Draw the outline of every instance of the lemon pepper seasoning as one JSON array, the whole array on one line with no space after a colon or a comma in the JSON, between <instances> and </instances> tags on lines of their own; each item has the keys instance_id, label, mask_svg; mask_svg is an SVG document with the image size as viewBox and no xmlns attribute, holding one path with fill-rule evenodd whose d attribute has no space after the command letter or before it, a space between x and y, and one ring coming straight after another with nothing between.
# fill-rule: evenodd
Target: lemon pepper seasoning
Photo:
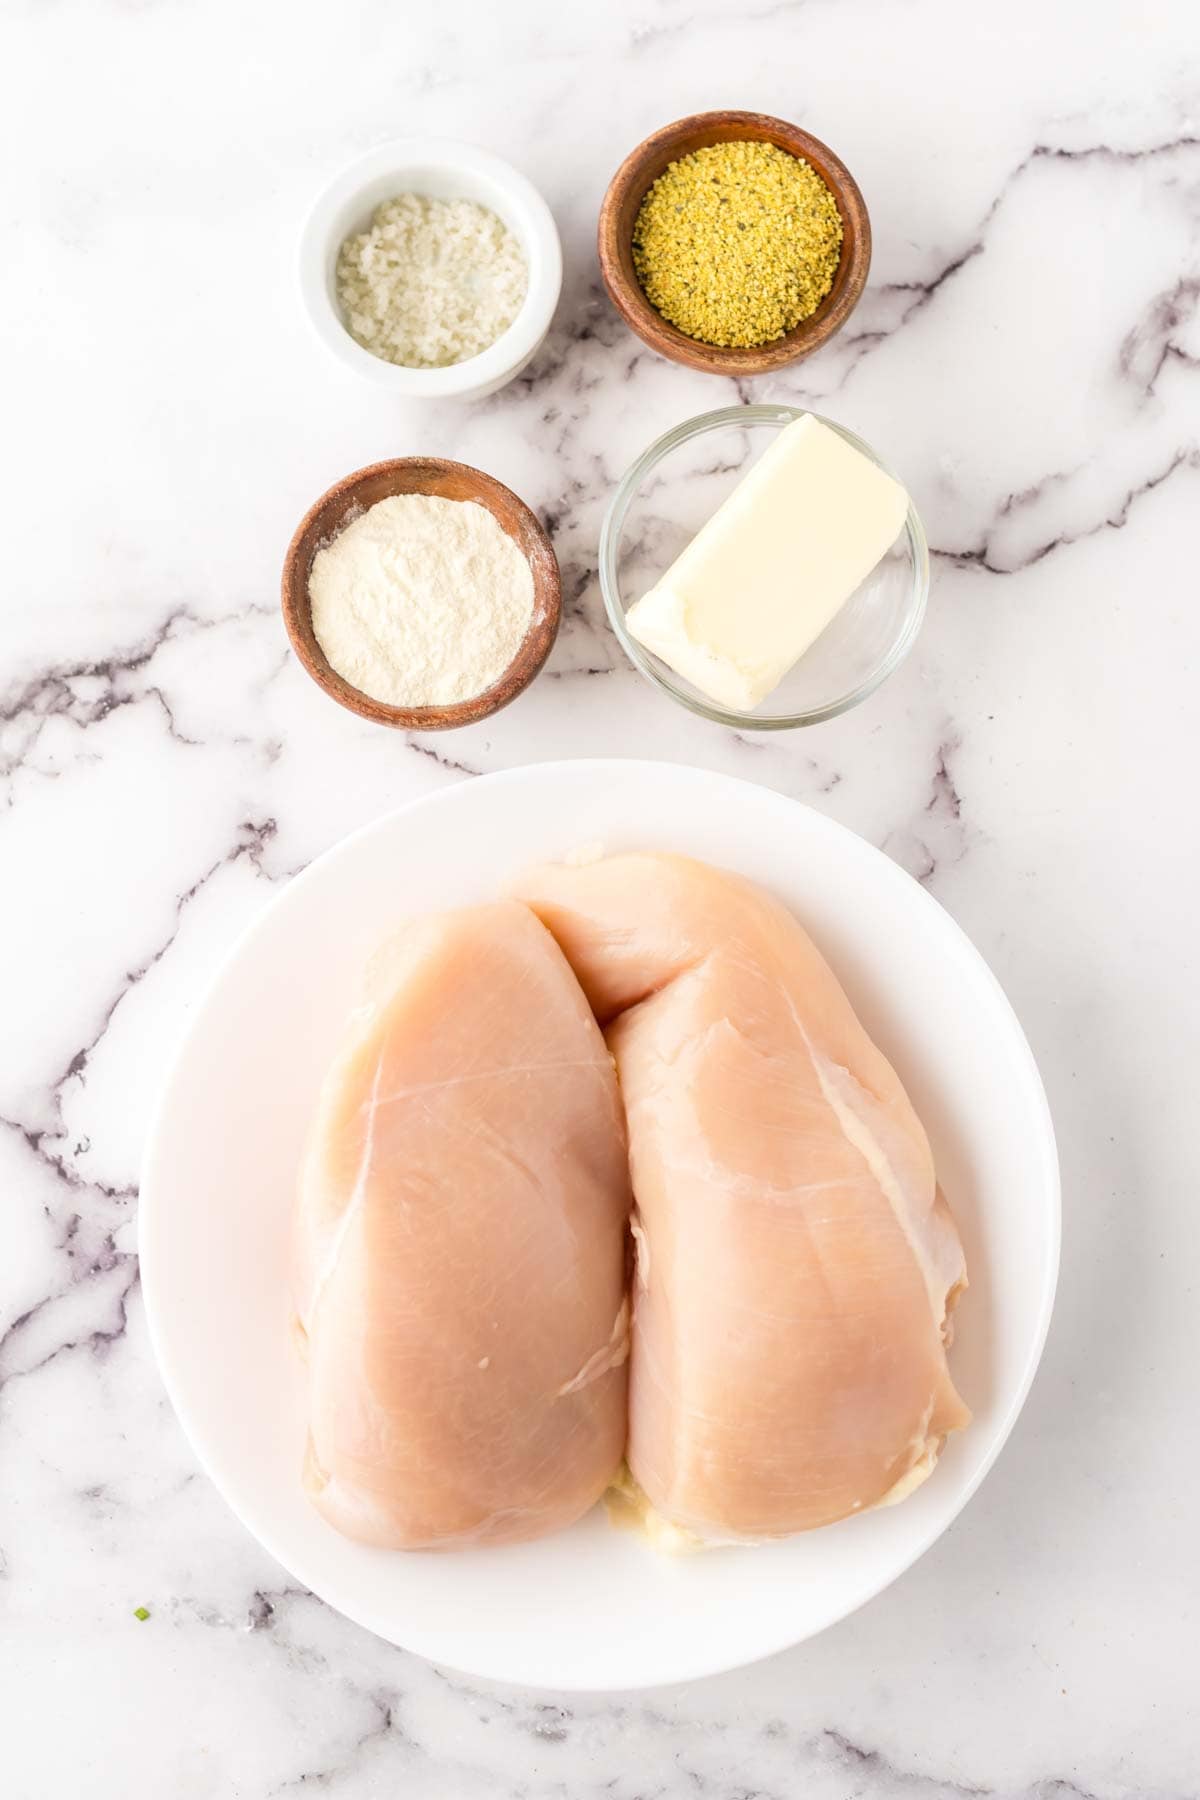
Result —
<instances>
[{"instance_id":1,"label":"lemon pepper seasoning","mask_svg":"<svg viewBox=\"0 0 1200 1800\"><path fill-rule=\"evenodd\" d=\"M841 253L843 229L834 195L808 162L764 141L730 141L699 149L671 163L648 190L635 220L632 245L635 271L648 300L671 323L691 338L716 346L757 346L776 340L813 313L832 287Z\"/></svg>"}]
</instances>

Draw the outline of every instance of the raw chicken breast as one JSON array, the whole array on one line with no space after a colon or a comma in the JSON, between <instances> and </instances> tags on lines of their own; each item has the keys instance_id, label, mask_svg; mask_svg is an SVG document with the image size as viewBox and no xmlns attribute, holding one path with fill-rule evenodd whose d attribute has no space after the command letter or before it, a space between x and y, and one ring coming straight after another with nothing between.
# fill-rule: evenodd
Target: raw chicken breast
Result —
<instances>
[{"instance_id":1,"label":"raw chicken breast","mask_svg":"<svg viewBox=\"0 0 1200 1800\"><path fill-rule=\"evenodd\" d=\"M583 867L539 868L518 889L555 935L603 1024L616 1059L629 1127L636 1246L628 1465L659 1519L704 1541L771 1538L823 1525L910 1492L932 1467L946 1435L970 1419L946 1368L947 1317L966 1278L959 1237L936 1184L928 1140L894 1072L864 1032L833 973L795 919L765 893L724 872L676 856L628 854Z\"/></svg>"},{"instance_id":2,"label":"raw chicken breast","mask_svg":"<svg viewBox=\"0 0 1200 1800\"><path fill-rule=\"evenodd\" d=\"M576 980L550 935L525 906L510 900L415 921L380 952L324 1085L301 1176L294 1246L294 1294L310 1363L310 1436L304 1483L321 1514L349 1538L393 1548L448 1547L527 1540L571 1523L598 1499L621 1462L625 1438L628 1310L624 1289L629 1184L624 1125L611 1058Z\"/></svg>"}]
</instances>

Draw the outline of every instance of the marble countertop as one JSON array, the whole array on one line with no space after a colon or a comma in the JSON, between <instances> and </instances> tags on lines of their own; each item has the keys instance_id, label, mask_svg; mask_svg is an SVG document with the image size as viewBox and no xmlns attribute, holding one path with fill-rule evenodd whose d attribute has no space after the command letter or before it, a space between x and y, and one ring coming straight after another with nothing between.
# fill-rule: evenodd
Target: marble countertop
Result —
<instances>
[{"instance_id":1,"label":"marble countertop","mask_svg":"<svg viewBox=\"0 0 1200 1800\"><path fill-rule=\"evenodd\" d=\"M950 0L486 6L75 2L4 10L0 31L0 325L5 427L0 853L0 1193L0 1789L6 1800L408 1795L590 1800L997 1796L1183 1797L1200 1793L1197 1675L1197 1063L1195 685L1200 669L1200 41L1192 0L964 8ZM146 1338L135 1250L139 1154L165 1059L226 946L290 875L346 832L409 797L517 763L598 752L674 758L764 781L841 819L915 873L967 929L1006 985L1039 1056L1061 1139L1066 1235L1060 1299L1043 1369L1015 1436L977 1499L917 1568L853 1619L773 1662L663 1694L569 1699L462 1680L375 1640L298 1589L257 1549L198 1470L162 1391ZM591 237L604 182L633 141L682 112L732 103L793 117L836 146L859 177L875 222L872 283L847 330L807 364L736 392L824 409L874 442L912 486L935 549L932 605L916 653L872 701L828 727L763 740L720 730L673 709L628 669L604 624L594 571L599 516L622 468L670 423L737 397L734 385L660 362L625 331L600 295ZM446 452L495 472L551 521L564 572L566 624L548 671L518 704L485 726L405 741L330 707L289 656L276 606L280 556L298 516L330 481L378 456ZM414 129L464 136L513 159L543 188L562 226L568 275L554 332L525 380L481 405L407 409L337 366L310 337L296 297L296 233L314 190L357 150Z\"/></svg>"}]
</instances>

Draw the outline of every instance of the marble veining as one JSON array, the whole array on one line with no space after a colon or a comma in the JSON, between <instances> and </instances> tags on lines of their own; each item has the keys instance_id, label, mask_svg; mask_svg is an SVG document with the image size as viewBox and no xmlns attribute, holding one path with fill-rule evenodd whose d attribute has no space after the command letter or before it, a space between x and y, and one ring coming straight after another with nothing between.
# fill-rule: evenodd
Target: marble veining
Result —
<instances>
[{"instance_id":1,"label":"marble veining","mask_svg":"<svg viewBox=\"0 0 1200 1800\"><path fill-rule=\"evenodd\" d=\"M519 1800L850 1800L1195 1800L1200 1793L1194 1629L1196 1177L1195 788L1196 533L1200 502L1200 44L1190 4L960 8L951 0L824 0L732 6L697 0L387 10L371 3L188 7L9 7L0 19L0 333L8 454L0 710L0 981L5 1019L0 1066L0 1793L8 1800L394 1795ZM812 803L884 848L961 920L1012 995L1043 1068L1063 1151L1067 1240L1060 1302L1041 1377L1003 1460L953 1530L889 1593L820 1639L755 1668L656 1695L565 1697L470 1680L380 1644L290 1582L226 1511L181 1438L152 1362L138 1284L135 1224L140 1153L166 1058L228 944L288 878L342 835L408 798L522 762L595 754L658 756L747 776ZM621 472L660 432L697 411L764 399L824 410L874 443L910 485L929 530L935 579L926 626L906 666L856 712L802 735L725 732L670 706L633 672L607 627L595 572L600 518ZM517 706L460 734L389 735L327 705L289 655L275 602L283 546L312 498L349 469L406 450L448 454L489 469L540 510L563 569L564 627L546 672ZM607 176L640 135L682 112L733 103L795 117L842 152L866 192L876 237L871 284L843 334L773 382L716 380L662 363L624 329L602 295L592 241ZM352 153L408 129L466 136L516 160L546 192L565 238L565 296L549 340L520 380L476 407L404 408L334 365L309 338L293 283L296 234L314 190Z\"/></svg>"}]
</instances>

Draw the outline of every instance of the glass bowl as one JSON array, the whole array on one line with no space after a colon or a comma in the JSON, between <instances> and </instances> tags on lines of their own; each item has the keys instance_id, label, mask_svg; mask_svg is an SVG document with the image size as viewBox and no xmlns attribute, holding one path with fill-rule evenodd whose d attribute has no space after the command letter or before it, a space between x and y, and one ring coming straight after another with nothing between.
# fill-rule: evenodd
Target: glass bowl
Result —
<instances>
[{"instance_id":1,"label":"glass bowl","mask_svg":"<svg viewBox=\"0 0 1200 1800\"><path fill-rule=\"evenodd\" d=\"M834 718L866 698L896 669L915 641L925 610L930 579L925 529L910 501L906 521L892 547L772 694L750 713L719 707L630 636L626 612L660 577L742 477L775 432L804 415L804 408L764 404L727 407L689 419L657 439L625 474L612 499L602 528L599 552L600 583L609 620L628 657L647 679L689 710L715 722L745 730L786 730ZM813 414L881 468L892 473L869 446L843 426Z\"/></svg>"}]
</instances>

